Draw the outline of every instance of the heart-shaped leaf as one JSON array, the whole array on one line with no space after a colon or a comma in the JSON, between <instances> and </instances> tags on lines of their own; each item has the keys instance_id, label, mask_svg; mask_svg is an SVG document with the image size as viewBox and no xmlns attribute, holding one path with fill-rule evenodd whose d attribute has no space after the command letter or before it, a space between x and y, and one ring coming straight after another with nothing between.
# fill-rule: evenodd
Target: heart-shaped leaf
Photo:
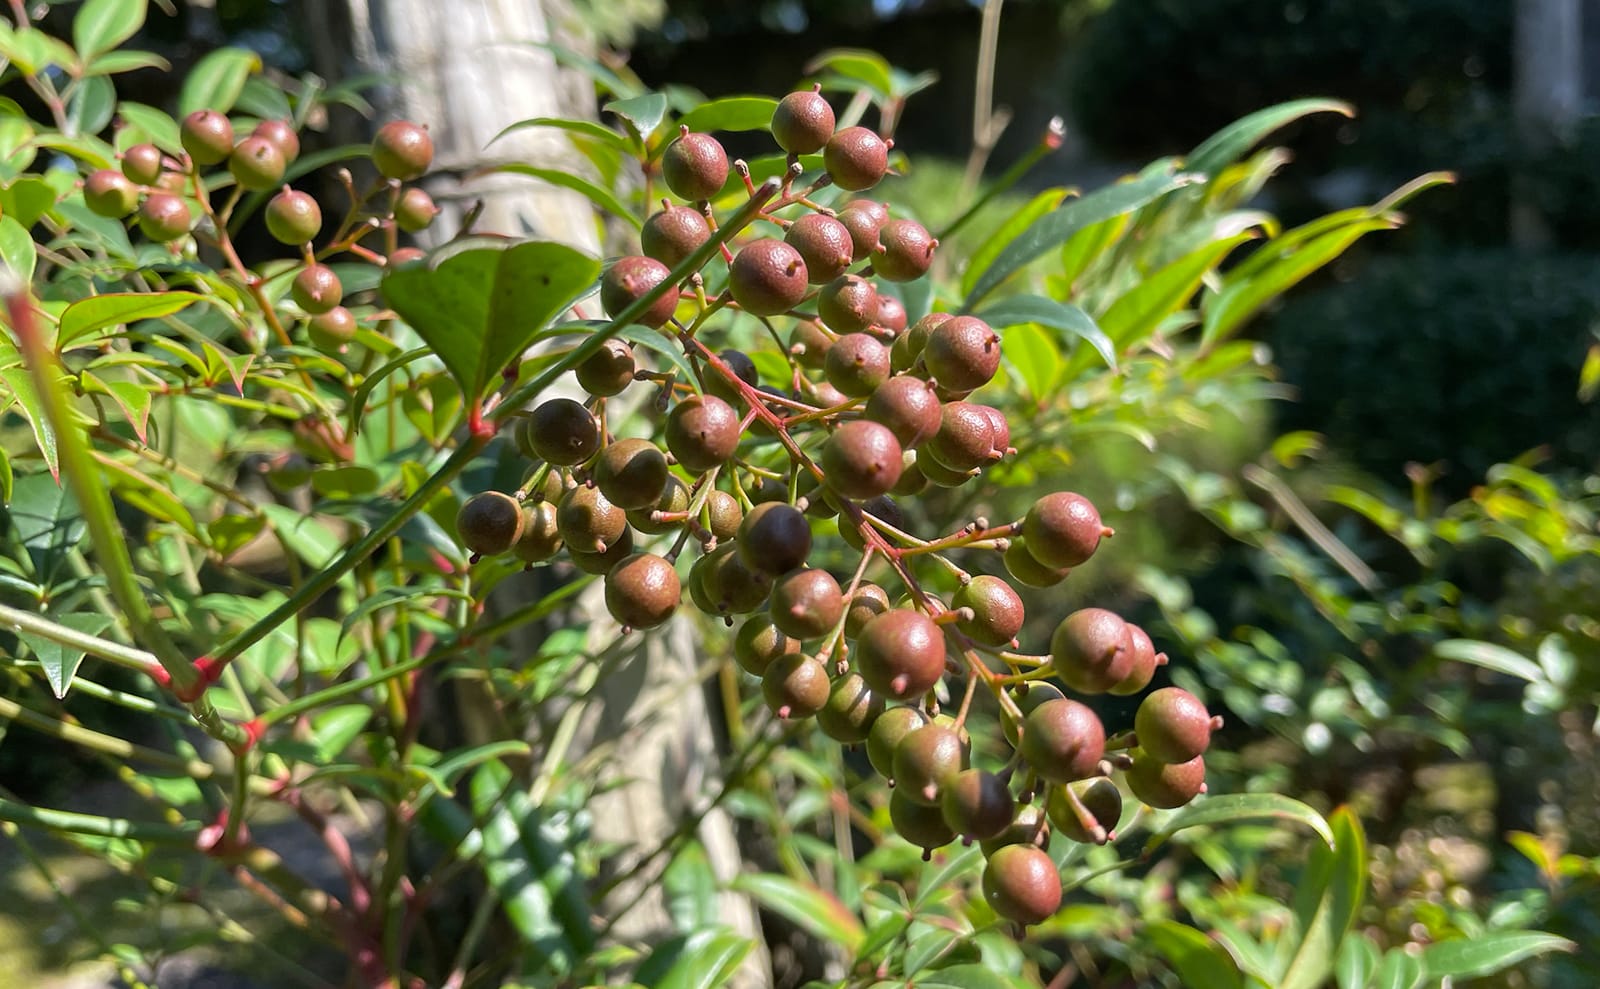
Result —
<instances>
[{"instance_id":1,"label":"heart-shaped leaf","mask_svg":"<svg viewBox=\"0 0 1600 989\"><path fill-rule=\"evenodd\" d=\"M497 375L534 339L535 335L592 285L600 273L600 261L563 244L536 241L513 244L485 239L458 242L433 254L425 263L407 266L387 274L380 286L385 301L428 343L460 385L465 399L475 403Z\"/></svg>"}]
</instances>

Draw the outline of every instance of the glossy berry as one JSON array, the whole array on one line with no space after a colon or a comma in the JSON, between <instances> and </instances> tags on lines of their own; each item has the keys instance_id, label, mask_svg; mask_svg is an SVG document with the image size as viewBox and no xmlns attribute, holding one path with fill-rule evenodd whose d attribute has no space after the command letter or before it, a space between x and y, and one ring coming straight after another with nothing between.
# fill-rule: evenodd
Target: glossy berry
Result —
<instances>
[{"instance_id":1,"label":"glossy berry","mask_svg":"<svg viewBox=\"0 0 1600 989\"><path fill-rule=\"evenodd\" d=\"M926 381L910 376L902 375L887 379L872 391L863 411L864 418L882 424L891 431L904 449L912 449L936 432L942 421L942 404Z\"/></svg>"},{"instance_id":2,"label":"glossy berry","mask_svg":"<svg viewBox=\"0 0 1600 989\"><path fill-rule=\"evenodd\" d=\"M1183 806L1206 791L1204 757L1197 756L1186 762L1173 764L1165 763L1142 754L1136 754L1132 765L1124 774L1131 792L1142 802L1156 809L1172 809Z\"/></svg>"},{"instance_id":3,"label":"glossy berry","mask_svg":"<svg viewBox=\"0 0 1600 989\"><path fill-rule=\"evenodd\" d=\"M860 743L866 740L875 721L886 709L882 698L872 691L860 674L852 672L835 679L827 703L816 715L819 728L832 739L848 744Z\"/></svg>"},{"instance_id":4,"label":"glossy berry","mask_svg":"<svg viewBox=\"0 0 1600 989\"><path fill-rule=\"evenodd\" d=\"M919 698L937 684L944 674L946 645L943 630L924 614L907 609L895 609L873 619L863 627L854 649L856 667L873 689L890 699L904 701Z\"/></svg>"},{"instance_id":5,"label":"glossy berry","mask_svg":"<svg viewBox=\"0 0 1600 989\"><path fill-rule=\"evenodd\" d=\"M777 627L767 615L759 614L747 619L739 625L734 638L734 657L742 669L755 676L760 677L772 662L781 656L799 652L801 647L800 639L787 635Z\"/></svg>"},{"instance_id":6,"label":"glossy berry","mask_svg":"<svg viewBox=\"0 0 1600 989\"><path fill-rule=\"evenodd\" d=\"M920 803L911 799L897 789L891 795L889 806L890 819L896 833L905 840L924 849L924 858L929 857L932 850L948 844L956 838L955 833L945 821L942 811L938 806Z\"/></svg>"},{"instance_id":7,"label":"glossy berry","mask_svg":"<svg viewBox=\"0 0 1600 989\"><path fill-rule=\"evenodd\" d=\"M752 241L739 250L729 268L728 287L734 299L744 311L759 316L773 316L789 311L804 298L808 290L808 271L802 256L790 244L771 238Z\"/></svg>"},{"instance_id":8,"label":"glossy berry","mask_svg":"<svg viewBox=\"0 0 1600 989\"><path fill-rule=\"evenodd\" d=\"M163 154L154 144L143 143L130 146L123 153L121 159L121 170L128 179L139 185L152 186L159 182L163 173Z\"/></svg>"},{"instance_id":9,"label":"glossy berry","mask_svg":"<svg viewBox=\"0 0 1600 989\"><path fill-rule=\"evenodd\" d=\"M623 509L636 509L654 506L666 486L670 473L665 455L652 441L636 438L616 440L602 449L592 468L594 483L611 503Z\"/></svg>"},{"instance_id":10,"label":"glossy berry","mask_svg":"<svg viewBox=\"0 0 1600 989\"><path fill-rule=\"evenodd\" d=\"M1127 696L1139 693L1150 683L1156 668L1167 661L1166 655L1157 652L1147 633L1138 625L1127 623L1133 647L1133 661L1129 673L1108 691L1114 695Z\"/></svg>"},{"instance_id":11,"label":"glossy berry","mask_svg":"<svg viewBox=\"0 0 1600 989\"><path fill-rule=\"evenodd\" d=\"M561 550L563 543L556 521L556 506L547 500L524 506L522 534L512 548L513 555L522 562L529 564L542 563L552 558Z\"/></svg>"},{"instance_id":12,"label":"glossy berry","mask_svg":"<svg viewBox=\"0 0 1600 989\"><path fill-rule=\"evenodd\" d=\"M120 172L108 169L102 169L91 173L84 181L84 201L90 210L100 216L120 219L132 213L139 206L139 191L137 185Z\"/></svg>"},{"instance_id":13,"label":"glossy berry","mask_svg":"<svg viewBox=\"0 0 1600 989\"><path fill-rule=\"evenodd\" d=\"M678 402L668 415L665 426L665 443L681 467L692 473L700 473L727 462L737 450L741 435L739 415L729 403L713 394L692 395Z\"/></svg>"},{"instance_id":14,"label":"glossy berry","mask_svg":"<svg viewBox=\"0 0 1600 989\"><path fill-rule=\"evenodd\" d=\"M994 460L994 431L992 422L988 415L974 404L962 401L953 401L942 406L940 426L921 448L923 453L930 455L942 465L954 471L968 471L986 466Z\"/></svg>"},{"instance_id":15,"label":"glossy berry","mask_svg":"<svg viewBox=\"0 0 1600 989\"><path fill-rule=\"evenodd\" d=\"M881 495L861 501L860 508L864 515L884 523L893 528L906 532L909 523L904 512L893 499ZM839 533L845 543L858 552L864 552L865 546L857 526L841 517Z\"/></svg>"},{"instance_id":16,"label":"glossy berry","mask_svg":"<svg viewBox=\"0 0 1600 989\"><path fill-rule=\"evenodd\" d=\"M412 186L404 191L395 207L395 221L400 230L409 233L417 233L428 228L441 211L427 191Z\"/></svg>"},{"instance_id":17,"label":"glossy berry","mask_svg":"<svg viewBox=\"0 0 1600 989\"><path fill-rule=\"evenodd\" d=\"M751 569L777 576L799 567L810 554L812 539L810 524L799 510L790 505L777 502L767 502L756 506L743 518L737 538L740 559Z\"/></svg>"},{"instance_id":18,"label":"glossy berry","mask_svg":"<svg viewBox=\"0 0 1600 989\"><path fill-rule=\"evenodd\" d=\"M830 632L838 625L844 614L844 603L841 590L834 576L821 569L801 569L790 572L774 582L769 602L769 612L775 626L786 634L802 639L818 638Z\"/></svg>"},{"instance_id":19,"label":"glossy berry","mask_svg":"<svg viewBox=\"0 0 1600 989\"><path fill-rule=\"evenodd\" d=\"M300 140L291 123L280 119L262 120L252 131L252 136L263 138L277 146L287 163L292 163L297 159L300 152Z\"/></svg>"},{"instance_id":20,"label":"glossy berry","mask_svg":"<svg viewBox=\"0 0 1600 989\"><path fill-rule=\"evenodd\" d=\"M726 349L717 354L719 359L734 376L739 381L753 388L760 386L759 374L751 358L740 350ZM737 386L718 370L706 375L706 391L730 403L743 403Z\"/></svg>"},{"instance_id":21,"label":"glossy berry","mask_svg":"<svg viewBox=\"0 0 1600 989\"><path fill-rule=\"evenodd\" d=\"M898 335L907 329L908 323L908 315L901 300L892 295L880 293L876 323L883 329Z\"/></svg>"},{"instance_id":22,"label":"glossy berry","mask_svg":"<svg viewBox=\"0 0 1600 989\"><path fill-rule=\"evenodd\" d=\"M890 610L891 604L887 592L877 585L869 583L860 583L849 597L846 605L845 622L845 635L852 639L858 636L868 621Z\"/></svg>"},{"instance_id":23,"label":"glossy berry","mask_svg":"<svg viewBox=\"0 0 1600 989\"><path fill-rule=\"evenodd\" d=\"M651 258L636 255L622 257L605 270L600 281L600 302L606 314L614 318L619 316L630 306L668 279L670 271L664 264ZM675 312L680 293L676 286L672 286L656 299L645 311L634 318L633 322L652 328L658 328L667 322Z\"/></svg>"},{"instance_id":24,"label":"glossy berry","mask_svg":"<svg viewBox=\"0 0 1600 989\"><path fill-rule=\"evenodd\" d=\"M892 348L891 357L895 372L903 372L911 370L922 356L928 338L936 327L951 319L956 318L952 314L935 312L922 317L904 333L897 337Z\"/></svg>"},{"instance_id":25,"label":"glossy berry","mask_svg":"<svg viewBox=\"0 0 1600 989\"><path fill-rule=\"evenodd\" d=\"M598 350L578 364L574 370L579 386L589 394L598 397L609 397L620 393L631 383L637 368L632 348L625 340L610 339L603 342Z\"/></svg>"},{"instance_id":26,"label":"glossy berry","mask_svg":"<svg viewBox=\"0 0 1600 989\"><path fill-rule=\"evenodd\" d=\"M704 578L705 589L716 603L712 613L749 614L763 607L771 587L771 575L747 567L739 555L734 544L719 548L704 559L711 559Z\"/></svg>"},{"instance_id":27,"label":"glossy berry","mask_svg":"<svg viewBox=\"0 0 1600 989\"><path fill-rule=\"evenodd\" d=\"M889 707L875 720L866 740L866 746L869 762L880 775L887 779L894 776L894 753L901 740L912 731L930 723L931 719L919 707Z\"/></svg>"},{"instance_id":28,"label":"glossy berry","mask_svg":"<svg viewBox=\"0 0 1600 989\"><path fill-rule=\"evenodd\" d=\"M625 558L606 573L604 594L607 610L620 624L634 628L653 628L665 622L677 608L681 594L680 581L671 563L659 556L649 553L636 553Z\"/></svg>"},{"instance_id":29,"label":"glossy berry","mask_svg":"<svg viewBox=\"0 0 1600 989\"><path fill-rule=\"evenodd\" d=\"M719 194L727 181L729 172L729 160L721 143L709 134L692 133L684 129L679 137L668 146L661 159L661 168L664 181L673 194L690 201L708 200Z\"/></svg>"},{"instance_id":30,"label":"glossy berry","mask_svg":"<svg viewBox=\"0 0 1600 989\"><path fill-rule=\"evenodd\" d=\"M282 244L299 245L313 240L322 228L322 215L320 207L314 198L306 193L286 188L270 199L264 211L265 222L270 234Z\"/></svg>"},{"instance_id":31,"label":"glossy berry","mask_svg":"<svg viewBox=\"0 0 1600 989\"><path fill-rule=\"evenodd\" d=\"M680 514L688 510L690 499L689 489L677 476L669 474L665 486L655 502L648 506L627 510L627 516L630 526L641 532L654 535L677 531L681 523L652 521L652 517L656 512Z\"/></svg>"},{"instance_id":32,"label":"glossy berry","mask_svg":"<svg viewBox=\"0 0 1600 989\"><path fill-rule=\"evenodd\" d=\"M557 466L574 466L590 459L599 449L601 439L599 425L594 416L581 404L570 399L560 398L546 401L537 406L527 418L528 444L540 459Z\"/></svg>"},{"instance_id":33,"label":"glossy berry","mask_svg":"<svg viewBox=\"0 0 1600 989\"><path fill-rule=\"evenodd\" d=\"M1001 357L1000 337L987 323L974 317L958 316L944 321L930 331L921 357L928 371L943 387L956 391L971 391L989 382L998 370Z\"/></svg>"},{"instance_id":34,"label":"glossy berry","mask_svg":"<svg viewBox=\"0 0 1600 989\"><path fill-rule=\"evenodd\" d=\"M888 146L882 138L866 127L853 126L835 132L823 148L824 166L834 184L841 189L852 191L864 190L875 186L886 174L888 166Z\"/></svg>"},{"instance_id":35,"label":"glossy berry","mask_svg":"<svg viewBox=\"0 0 1600 989\"><path fill-rule=\"evenodd\" d=\"M523 523L522 509L514 498L501 492L490 491L474 495L461 506L456 519L457 532L463 544L474 553L486 556L507 552L520 537Z\"/></svg>"},{"instance_id":36,"label":"glossy berry","mask_svg":"<svg viewBox=\"0 0 1600 989\"><path fill-rule=\"evenodd\" d=\"M790 93L778 102L770 124L771 133L779 146L792 155L810 154L822 149L834 132L835 116L830 103L815 90Z\"/></svg>"},{"instance_id":37,"label":"glossy berry","mask_svg":"<svg viewBox=\"0 0 1600 989\"><path fill-rule=\"evenodd\" d=\"M1067 685L1080 693L1091 694L1105 693L1124 679L1132 669L1134 660L1133 644L1127 624L1121 617L1106 609L1086 608L1071 613L1060 622L1052 636L1050 644L1050 665Z\"/></svg>"},{"instance_id":38,"label":"glossy berry","mask_svg":"<svg viewBox=\"0 0 1600 989\"><path fill-rule=\"evenodd\" d=\"M895 747L893 761L894 770L893 777L896 792L924 805L938 805L943 786L965 768L965 752L959 735L948 726L934 722L915 729L904 736Z\"/></svg>"},{"instance_id":39,"label":"glossy berry","mask_svg":"<svg viewBox=\"0 0 1600 989\"><path fill-rule=\"evenodd\" d=\"M1135 732L1141 749L1152 758L1168 764L1184 763L1204 753L1209 746L1213 726L1212 717L1203 703L1193 694L1179 687L1165 687L1151 693L1144 698L1135 716Z\"/></svg>"},{"instance_id":40,"label":"glossy berry","mask_svg":"<svg viewBox=\"0 0 1600 989\"><path fill-rule=\"evenodd\" d=\"M569 545L567 549L568 556L572 563L585 572L598 575L603 575L610 571L613 567L634 552L633 535L631 530L624 528L623 533L601 550L593 552L587 552Z\"/></svg>"},{"instance_id":41,"label":"glossy berry","mask_svg":"<svg viewBox=\"0 0 1600 989\"><path fill-rule=\"evenodd\" d=\"M568 491L557 506L557 525L571 552L600 556L617 548L626 539L631 547L631 534L627 527L625 511L611 503L597 487L580 484ZM617 561L611 560L604 569L608 570Z\"/></svg>"},{"instance_id":42,"label":"glossy berry","mask_svg":"<svg viewBox=\"0 0 1600 989\"><path fill-rule=\"evenodd\" d=\"M370 149L370 155L376 170L386 178L408 181L422 176L431 165L434 153L433 142L426 128L408 121L396 120L384 124L375 136Z\"/></svg>"},{"instance_id":43,"label":"glossy berry","mask_svg":"<svg viewBox=\"0 0 1600 989\"><path fill-rule=\"evenodd\" d=\"M1012 823L996 837L981 841L981 848L984 856L991 856L1000 848L1010 845L1032 845L1049 839L1049 826L1044 810L1036 804L1018 805Z\"/></svg>"},{"instance_id":44,"label":"glossy berry","mask_svg":"<svg viewBox=\"0 0 1600 989\"><path fill-rule=\"evenodd\" d=\"M763 694L770 708L779 718L794 719L809 717L823 709L830 697L831 687L826 668L816 658L800 653L791 653L779 657L767 668L762 677Z\"/></svg>"},{"instance_id":45,"label":"glossy berry","mask_svg":"<svg viewBox=\"0 0 1600 989\"><path fill-rule=\"evenodd\" d=\"M966 769L948 780L943 785L940 803L945 822L960 836L968 840L984 841L998 837L1011 826L1015 812L1015 802L1005 783L993 773L977 769Z\"/></svg>"},{"instance_id":46,"label":"glossy berry","mask_svg":"<svg viewBox=\"0 0 1600 989\"><path fill-rule=\"evenodd\" d=\"M890 371L889 348L869 334L857 332L841 335L829 350L824 367L827 381L845 397L866 397L888 379Z\"/></svg>"},{"instance_id":47,"label":"glossy berry","mask_svg":"<svg viewBox=\"0 0 1600 989\"><path fill-rule=\"evenodd\" d=\"M1024 539L1014 537L1002 557L1009 574L1019 582L1030 587L1045 588L1057 585L1069 575L1069 568L1053 568L1039 562L1031 553Z\"/></svg>"},{"instance_id":48,"label":"glossy berry","mask_svg":"<svg viewBox=\"0 0 1600 989\"><path fill-rule=\"evenodd\" d=\"M852 262L853 242L849 230L835 218L819 213L810 213L796 220L789 227L783 239L800 254L806 265L809 283L816 285L824 284L844 274Z\"/></svg>"},{"instance_id":49,"label":"glossy berry","mask_svg":"<svg viewBox=\"0 0 1600 989\"><path fill-rule=\"evenodd\" d=\"M1061 905L1062 889L1059 872L1049 855L1035 846L1016 844L999 848L990 856L982 878L982 887L986 900L998 915L1014 922L1025 925L1041 923L1054 915Z\"/></svg>"},{"instance_id":50,"label":"glossy berry","mask_svg":"<svg viewBox=\"0 0 1600 989\"><path fill-rule=\"evenodd\" d=\"M311 316L307 323L308 338L315 348L328 353L337 353L355 338L359 327L357 319L349 309L341 305Z\"/></svg>"},{"instance_id":51,"label":"glossy berry","mask_svg":"<svg viewBox=\"0 0 1600 989\"><path fill-rule=\"evenodd\" d=\"M956 626L961 632L982 645L1001 647L1011 642L1022 629L1025 615L1023 603L1012 587L1000 578L988 575L979 575L958 589L951 602L953 609L970 608L974 614L973 618L960 620Z\"/></svg>"},{"instance_id":52,"label":"glossy berry","mask_svg":"<svg viewBox=\"0 0 1600 989\"><path fill-rule=\"evenodd\" d=\"M694 208L669 204L646 220L641 231L641 253L671 268L683 262L710 239L711 230L703 214Z\"/></svg>"},{"instance_id":53,"label":"glossy berry","mask_svg":"<svg viewBox=\"0 0 1600 989\"><path fill-rule=\"evenodd\" d=\"M731 494L721 491L712 491L707 498L705 512L711 532L718 541L725 541L735 538L743 519L743 510L737 499Z\"/></svg>"},{"instance_id":54,"label":"glossy berry","mask_svg":"<svg viewBox=\"0 0 1600 989\"><path fill-rule=\"evenodd\" d=\"M234 146L234 131L227 115L208 109L201 109L188 114L180 124L180 143L193 162L201 166L212 166L220 163L228 158Z\"/></svg>"},{"instance_id":55,"label":"glossy berry","mask_svg":"<svg viewBox=\"0 0 1600 989\"><path fill-rule=\"evenodd\" d=\"M282 181L288 163L282 151L276 144L263 137L250 136L242 140L235 146L228 159L228 168L241 188L253 191L259 191L277 187Z\"/></svg>"},{"instance_id":56,"label":"glossy berry","mask_svg":"<svg viewBox=\"0 0 1600 989\"><path fill-rule=\"evenodd\" d=\"M884 204L870 199L857 199L849 202L836 215L836 219L849 231L852 241L852 260L858 262L868 258L879 244L879 232L889 218L888 209Z\"/></svg>"},{"instance_id":57,"label":"glossy berry","mask_svg":"<svg viewBox=\"0 0 1600 989\"><path fill-rule=\"evenodd\" d=\"M854 500L864 500L886 494L899 479L903 464L901 447L888 428L868 420L853 420L838 427L822 446L821 463L828 487L839 494Z\"/></svg>"},{"instance_id":58,"label":"glossy berry","mask_svg":"<svg viewBox=\"0 0 1600 989\"><path fill-rule=\"evenodd\" d=\"M1023 726L1020 751L1025 761L1042 777L1053 782L1064 783L1097 775L1099 764L1104 755L1105 734L1103 725L1093 710L1078 702L1064 698L1046 701L1027 715Z\"/></svg>"},{"instance_id":59,"label":"glossy berry","mask_svg":"<svg viewBox=\"0 0 1600 989\"><path fill-rule=\"evenodd\" d=\"M192 220L192 215L186 203L177 196L166 193L150 193L140 206L137 213L139 230L149 239L156 242L169 242L187 234Z\"/></svg>"},{"instance_id":60,"label":"glossy berry","mask_svg":"<svg viewBox=\"0 0 1600 989\"><path fill-rule=\"evenodd\" d=\"M789 335L789 352L801 367L813 370L819 370L825 366L826 356L832 345L835 338L816 320L802 320L796 322Z\"/></svg>"},{"instance_id":61,"label":"glossy berry","mask_svg":"<svg viewBox=\"0 0 1600 989\"><path fill-rule=\"evenodd\" d=\"M1030 551L1040 562L1053 567L1076 567L1087 561L1095 551L1101 538L1109 533L1095 507L1087 498L1072 492L1057 492L1037 499L1023 520L1022 535L1028 540Z\"/></svg>"},{"instance_id":62,"label":"glossy berry","mask_svg":"<svg viewBox=\"0 0 1600 989\"><path fill-rule=\"evenodd\" d=\"M1016 749L1020 740L1020 722L1041 705L1050 701L1065 698L1065 694L1051 682L1036 681L1029 683L1025 683L1012 691L1012 695L1022 718L1012 715L1007 708L1002 707L1000 714L1002 733L1009 745Z\"/></svg>"},{"instance_id":63,"label":"glossy berry","mask_svg":"<svg viewBox=\"0 0 1600 989\"><path fill-rule=\"evenodd\" d=\"M1051 788L1046 801L1046 812L1053 826L1067 838L1082 843L1103 844L1112 839L1121 815L1123 802L1121 793L1113 781L1105 777L1096 777ZM1088 819L1084 820L1072 803L1069 792L1075 796Z\"/></svg>"},{"instance_id":64,"label":"glossy berry","mask_svg":"<svg viewBox=\"0 0 1600 989\"><path fill-rule=\"evenodd\" d=\"M819 317L834 333L845 334L859 332L872 325L878 310L878 292L869 280L857 275L846 274L826 284L819 290L816 301Z\"/></svg>"},{"instance_id":65,"label":"glossy berry","mask_svg":"<svg viewBox=\"0 0 1600 989\"><path fill-rule=\"evenodd\" d=\"M326 312L339 305L343 297L342 285L337 275L328 266L314 263L303 268L291 282L290 295L296 305L306 312L313 315Z\"/></svg>"},{"instance_id":66,"label":"glossy berry","mask_svg":"<svg viewBox=\"0 0 1600 989\"><path fill-rule=\"evenodd\" d=\"M879 246L871 255L874 274L891 282L913 281L928 272L938 243L923 226L909 219L887 221L879 230Z\"/></svg>"}]
</instances>

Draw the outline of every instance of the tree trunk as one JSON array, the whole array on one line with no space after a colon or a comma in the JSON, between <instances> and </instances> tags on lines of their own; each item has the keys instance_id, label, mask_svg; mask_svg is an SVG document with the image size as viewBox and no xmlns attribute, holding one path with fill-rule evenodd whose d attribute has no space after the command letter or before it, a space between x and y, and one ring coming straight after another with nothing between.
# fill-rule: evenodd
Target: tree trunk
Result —
<instances>
[{"instance_id":1,"label":"tree trunk","mask_svg":"<svg viewBox=\"0 0 1600 989\"><path fill-rule=\"evenodd\" d=\"M1584 84L1583 61L1582 0L1515 0L1513 105L1520 160L1530 160L1568 138L1580 114ZM1510 230L1512 244L1522 250L1538 250L1549 246L1552 238L1549 222L1537 204L1536 191L1525 167L1519 167L1513 178Z\"/></svg>"},{"instance_id":2,"label":"tree trunk","mask_svg":"<svg viewBox=\"0 0 1600 989\"><path fill-rule=\"evenodd\" d=\"M578 23L553 0L347 0L345 5L312 3L306 13L325 19L310 32L322 49L314 53L321 71L334 77L354 71L386 73L398 83L379 94L384 116L400 116L428 125L436 147L434 172L422 182L444 211L427 233L427 243L440 243L458 231L465 215L482 203L474 230L561 241L601 255L601 230L593 207L579 194L519 177L477 175L485 165L509 160L570 169L583 164L558 130L532 127L494 141L506 125L538 116L595 117L593 87L583 75L562 71L542 43L585 49L585 39L552 31L552 25ZM602 678L582 715L583 735L568 751L577 755L600 743L618 740L617 775L629 781L597 796L591 804L594 838L648 853L672 833L708 789L714 789L721 765L713 715L696 680L699 650L688 622L680 619L647 635L631 635L619 668ZM606 917L627 910L611 933L616 940L656 942L674 932L658 884L648 872L638 882L621 885L598 911ZM748 900L725 893L719 906L723 922L756 942L737 984L750 987L772 984L756 913ZM725 881L738 872L740 860L731 820L719 811L705 816L697 833L718 876ZM572 621L589 621L595 654L618 638L619 629L606 613L596 585L580 602ZM511 648L531 656L538 647L538 630L531 629ZM331 123L335 130L365 127L367 122L347 117ZM524 600L541 580L515 583ZM520 600L491 600L491 609L515 607ZM346 132L339 139L360 141L366 135ZM623 855L616 871L625 870L632 858Z\"/></svg>"}]
</instances>

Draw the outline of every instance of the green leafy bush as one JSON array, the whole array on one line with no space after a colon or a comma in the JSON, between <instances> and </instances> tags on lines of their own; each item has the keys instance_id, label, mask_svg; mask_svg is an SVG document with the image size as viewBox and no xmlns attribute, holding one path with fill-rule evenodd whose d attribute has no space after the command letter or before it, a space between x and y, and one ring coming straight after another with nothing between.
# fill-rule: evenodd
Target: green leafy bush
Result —
<instances>
[{"instance_id":1,"label":"green leafy bush","mask_svg":"<svg viewBox=\"0 0 1600 989\"><path fill-rule=\"evenodd\" d=\"M1279 414L1288 428L1321 430L1341 453L1394 484L1406 462L1445 462L1444 489L1461 493L1492 465L1542 446L1552 466L1590 471L1600 456L1600 408L1578 397L1580 374L1600 313L1600 288L1593 279L1594 257L1522 255L1507 251L1471 251L1382 258L1363 266L1358 279L1295 298L1273 319L1268 337L1298 400L1282 406Z\"/></svg>"}]
</instances>

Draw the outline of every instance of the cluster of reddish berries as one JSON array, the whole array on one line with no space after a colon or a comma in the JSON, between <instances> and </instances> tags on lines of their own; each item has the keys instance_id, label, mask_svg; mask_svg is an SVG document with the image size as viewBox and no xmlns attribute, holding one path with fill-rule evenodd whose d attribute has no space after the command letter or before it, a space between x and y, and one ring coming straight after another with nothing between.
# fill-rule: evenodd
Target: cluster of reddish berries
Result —
<instances>
[{"instance_id":1,"label":"cluster of reddish berries","mask_svg":"<svg viewBox=\"0 0 1600 989\"><path fill-rule=\"evenodd\" d=\"M1137 694L1163 661L1144 632L1106 609L1082 609L1061 621L1044 656L1014 652L1025 609L1011 582L997 575L970 575L945 557L952 551L990 551L1016 584L1050 587L1091 557L1108 530L1090 501L1069 491L1042 496L1021 520L993 527L983 519L930 540L916 537L894 498L965 483L1013 451L1005 415L969 397L996 375L1001 359L1001 334L976 317L934 313L908 326L906 312L877 282L912 280L928 271L937 243L923 227L863 198L825 209L810 198L829 187L870 189L888 169L888 143L863 127L836 130L832 109L819 92L800 92L781 101L771 129L792 164L780 198L760 215L784 236L753 238L662 295L638 320L675 338L696 374L694 382L639 368L630 345L614 339L575 370L591 400L549 399L519 419L515 442L538 465L517 495L489 491L467 500L457 520L461 539L477 555L509 553L532 565L564 553L578 568L604 576L606 605L623 626L643 630L666 622L687 595L700 610L735 625L734 654L779 718L815 718L823 732L844 743L864 743L871 764L894 784L889 813L898 833L929 852L957 839L982 842L988 858L983 890L997 913L1020 923L1040 922L1058 910L1062 893L1058 869L1044 849L1050 826L1076 841L1109 841L1123 810L1116 769L1139 800L1162 809L1180 806L1204 790L1203 754L1218 723L1192 694L1169 686L1144 698L1133 732L1109 738L1096 713L1043 678L1054 676L1077 694ZM687 206L668 202L643 225L642 254L618 259L601 277L600 303L613 317L638 301L709 240L731 167L719 141L685 130L660 156L664 182ZM787 325L788 381L763 382L748 354L706 346L707 319L726 307ZM1014 756L995 771L971 767L967 717L979 685L992 690ZM611 436L605 402L639 379L659 384L664 418L653 438ZM846 580L812 565L814 528L829 519L861 560ZM958 572L961 586L947 603L920 585L914 570L929 561ZM939 713L936 696L947 674L966 680L957 714ZM826 173L801 191L798 157L821 149ZM700 553L681 580L677 560L691 544ZM645 550L642 539L660 536L662 552Z\"/></svg>"},{"instance_id":2,"label":"cluster of reddish berries","mask_svg":"<svg viewBox=\"0 0 1600 989\"><path fill-rule=\"evenodd\" d=\"M265 204L266 229L279 242L301 248L305 263L291 281L289 295L306 321L308 340L322 351L338 352L356 336L358 318L343 305L343 288L337 274L318 258L345 252L379 263L395 264L421 255L413 249L394 250L392 235L386 258L360 246L361 237L377 229L415 233L429 226L439 211L424 189L400 185L423 175L432 163L433 145L426 128L404 121L393 121L381 127L370 149L371 162L386 183L373 191L376 196L388 191L388 198L372 209L352 194L352 208L327 246L315 253L311 245L324 228L321 206L313 196L282 184L286 171L300 153L300 140L290 123L280 120L262 120L247 136L236 140L233 123L225 114L199 109L180 122L181 157L168 157L155 144L134 144L121 153L120 170L100 169L87 176L82 187L86 206L98 215L119 219L134 216L140 233L153 242L170 244L189 234L197 222L190 201L211 213L203 169L226 164L237 193L213 217L224 226L241 193L282 189Z\"/></svg>"}]
</instances>

